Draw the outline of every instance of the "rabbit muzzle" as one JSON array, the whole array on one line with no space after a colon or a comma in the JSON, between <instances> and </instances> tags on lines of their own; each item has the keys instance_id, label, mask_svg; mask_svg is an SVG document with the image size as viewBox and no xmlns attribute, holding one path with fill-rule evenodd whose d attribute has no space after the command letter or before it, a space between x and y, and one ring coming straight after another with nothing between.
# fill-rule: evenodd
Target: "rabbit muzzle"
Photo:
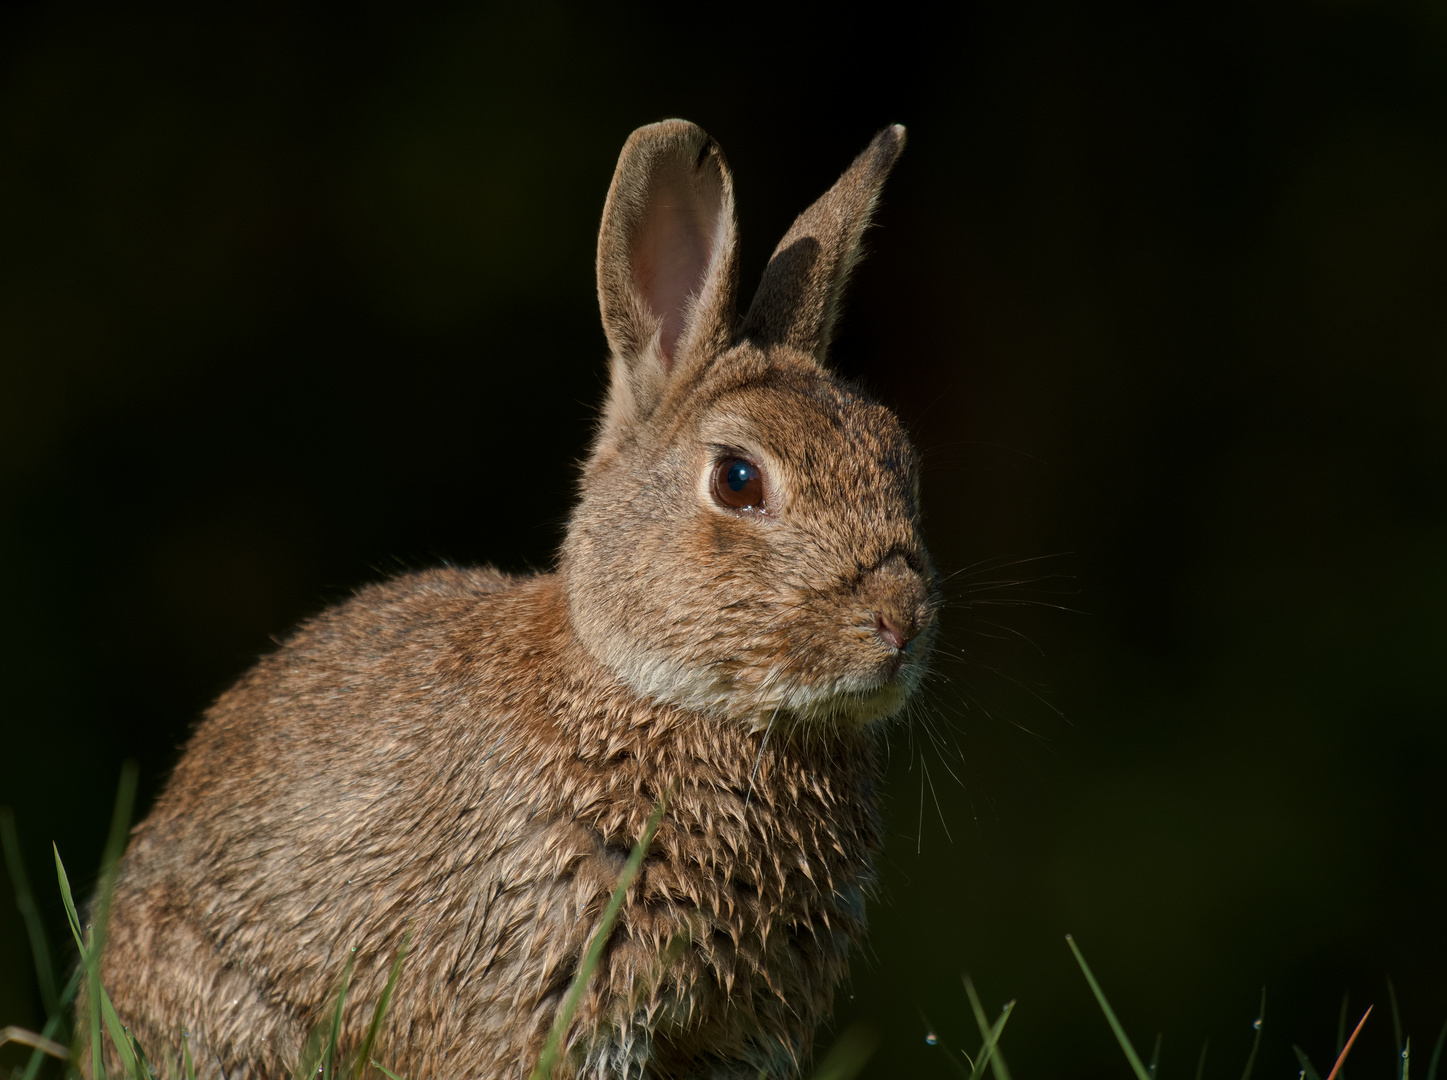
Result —
<instances>
[{"instance_id":1,"label":"rabbit muzzle","mask_svg":"<svg viewBox=\"0 0 1447 1080\"><path fill-rule=\"evenodd\" d=\"M934 608L924 576L910 565L910 561L902 554L893 554L863 575L858 590L860 601L873 616L873 629L880 642L889 650L888 667L892 678L912 659L910 651L913 645L915 657L923 650L919 640L933 628Z\"/></svg>"},{"instance_id":2,"label":"rabbit muzzle","mask_svg":"<svg viewBox=\"0 0 1447 1080\"><path fill-rule=\"evenodd\" d=\"M924 678L935 630L937 602L934 576L924 555L895 553L841 582L842 593L820 597L818 608L810 612L806 603L789 635L795 643L809 642L808 647L788 650L789 661L775 667L761 685L765 717L772 722L859 728L897 714Z\"/></svg>"}]
</instances>

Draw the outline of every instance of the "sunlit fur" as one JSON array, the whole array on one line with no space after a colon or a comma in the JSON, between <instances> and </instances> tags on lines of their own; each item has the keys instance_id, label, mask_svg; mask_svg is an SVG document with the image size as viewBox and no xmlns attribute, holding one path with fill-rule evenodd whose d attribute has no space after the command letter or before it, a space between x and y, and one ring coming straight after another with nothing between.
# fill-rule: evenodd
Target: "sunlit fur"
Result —
<instances>
[{"instance_id":1,"label":"sunlit fur","mask_svg":"<svg viewBox=\"0 0 1447 1080\"><path fill-rule=\"evenodd\" d=\"M902 143L902 129L887 130L786 236L746 321L737 317L732 181L717 147L695 126L672 120L634 133L620 159L600 229L598 275L613 378L556 573L512 577L486 569L432 569L371 586L305 624L208 710L152 813L135 831L119 874L102 974L122 1019L154 1061L174 1060L183 1028L199 1075L212 1080L277 1077L296 1065L306 1033L326 1018L348 957L356 961L339 1048L355 1051L408 930L411 949L373 1056L410 1080L523 1077L536 1058L634 841L665 790L672 800L570 1031L561 1072L573 1077L735 1078L797 1075L862 934L882 832L876 809L880 721L898 711L924 676L936 605L935 576L919 535L916 472L909 444L890 412L832 378L820 364L843 285L880 186ZM765 512L735 512L712 501L708 480L721 452L746 454L768 477ZM882 637L883 618L910 642L902 651Z\"/></svg>"}]
</instances>

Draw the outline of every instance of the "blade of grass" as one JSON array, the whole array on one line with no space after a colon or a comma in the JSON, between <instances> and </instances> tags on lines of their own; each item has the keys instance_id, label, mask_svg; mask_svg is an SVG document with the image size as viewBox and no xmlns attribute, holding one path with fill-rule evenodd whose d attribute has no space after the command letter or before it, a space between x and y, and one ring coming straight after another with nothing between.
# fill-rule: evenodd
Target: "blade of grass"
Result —
<instances>
[{"instance_id":1,"label":"blade of grass","mask_svg":"<svg viewBox=\"0 0 1447 1080\"><path fill-rule=\"evenodd\" d=\"M982 1080L987 1064L995 1071L997 1080L1010 1080L1010 1074L999 1048L999 1041L1005 1025L1013 1012L1016 1003L1013 999L1003 1008L1000 1016L991 1027L986 1042L982 1048L982 1052L971 1074L971 1080Z\"/></svg>"},{"instance_id":2,"label":"blade of grass","mask_svg":"<svg viewBox=\"0 0 1447 1080\"><path fill-rule=\"evenodd\" d=\"M102 1020L121 1061L123 1071L129 1076L137 1077L141 1075L125 1029L100 983L100 974L110 902L114 887L117 867L124 850L136 788L137 766L129 760L122 767L110 829L103 856L91 927L86 941L81 941L80 922L70 885L57 849L55 853L58 878L69 922L76 939L86 973L88 990L87 1003L90 1022L92 1073L93 1080L105 1080L100 1033Z\"/></svg>"},{"instance_id":3,"label":"blade of grass","mask_svg":"<svg viewBox=\"0 0 1447 1080\"><path fill-rule=\"evenodd\" d=\"M67 878L57 852L58 873L62 888L62 894L73 929L77 934L77 943L82 963L81 974L87 977L91 988L87 1003L90 1024L92 1060L97 1080L105 1080L101 1057L99 1032L102 1021L113 1042L122 1061L123 1071L130 1076L138 1076L128 1037L111 1002L98 982L99 951L96 947L93 932L82 941L78 935L78 916L75 910Z\"/></svg>"},{"instance_id":4,"label":"blade of grass","mask_svg":"<svg viewBox=\"0 0 1447 1080\"><path fill-rule=\"evenodd\" d=\"M1066 939L1080 967L1138 1080L1151 1080L1150 1077L1092 973L1082 953L1070 935L1066 935Z\"/></svg>"},{"instance_id":5,"label":"blade of grass","mask_svg":"<svg viewBox=\"0 0 1447 1080\"><path fill-rule=\"evenodd\" d=\"M1435 1046L1429 1062L1427 1080L1436 1080L1436 1075L1444 1044L1447 1039L1447 1022L1443 1027Z\"/></svg>"},{"instance_id":6,"label":"blade of grass","mask_svg":"<svg viewBox=\"0 0 1447 1080\"><path fill-rule=\"evenodd\" d=\"M128 1040L138 1066L137 1080L154 1080L155 1075L154 1070L134 1034L127 1032Z\"/></svg>"},{"instance_id":7,"label":"blade of grass","mask_svg":"<svg viewBox=\"0 0 1447 1080\"><path fill-rule=\"evenodd\" d=\"M325 1051L324 1029L319 1023L307 1035L302 1045L296 1066L291 1073L292 1080L317 1080L317 1076L321 1069L321 1064Z\"/></svg>"},{"instance_id":8,"label":"blade of grass","mask_svg":"<svg viewBox=\"0 0 1447 1080\"><path fill-rule=\"evenodd\" d=\"M84 972L84 968L76 968L59 997L57 1013L49 1018L41 1033L44 1038L55 1038L59 1033L60 1028L66 1018L66 1011L78 990ZM45 1056L44 1052L38 1049L32 1055L20 1080L35 1080Z\"/></svg>"},{"instance_id":9,"label":"blade of grass","mask_svg":"<svg viewBox=\"0 0 1447 1080\"><path fill-rule=\"evenodd\" d=\"M57 848L53 844L57 869L57 874L64 907L82 962L82 970L88 975L91 967L85 941L82 936L79 918L65 870ZM91 1050L93 1065L92 1076L97 1080L106 1080L100 1059L100 1010L97 996L92 992L87 1000Z\"/></svg>"},{"instance_id":10,"label":"blade of grass","mask_svg":"<svg viewBox=\"0 0 1447 1080\"><path fill-rule=\"evenodd\" d=\"M1209 1038L1204 1040L1198 1060L1198 1064L1195 1076L1195 1080L1203 1080L1204 1074L1204 1065L1209 1045Z\"/></svg>"},{"instance_id":11,"label":"blade of grass","mask_svg":"<svg viewBox=\"0 0 1447 1080\"><path fill-rule=\"evenodd\" d=\"M296 1064L290 1074L293 1080L331 1080L330 1070L335 1062L336 1050L340 1035L341 1021L355 956L354 949L349 952L343 972L336 986L336 1005L330 1008L330 1022L324 1017L308 1031L302 1044Z\"/></svg>"},{"instance_id":12,"label":"blade of grass","mask_svg":"<svg viewBox=\"0 0 1447 1080\"><path fill-rule=\"evenodd\" d=\"M68 923L78 948L84 951L84 945L81 927L66 872L57 848L53 843L53 849L57 871L57 878Z\"/></svg>"},{"instance_id":13,"label":"blade of grass","mask_svg":"<svg viewBox=\"0 0 1447 1080\"><path fill-rule=\"evenodd\" d=\"M100 971L108 927L111 898L114 890L117 867L124 850L137 784L138 770L134 761L127 761L122 766L109 833L102 860L97 891L92 914L91 945L87 962L89 996L96 1002L126 1072L133 1077L140 1075L126 1035L117 1016L113 1022L114 1009L105 1009L108 1002L100 983ZM95 1078L103 1080L100 1049L98 1043L92 1053Z\"/></svg>"},{"instance_id":14,"label":"blade of grass","mask_svg":"<svg viewBox=\"0 0 1447 1080\"><path fill-rule=\"evenodd\" d=\"M1347 1035L1347 1021L1349 1005L1349 993L1344 991L1339 1013L1336 1041L1334 1052L1335 1056L1339 1058L1344 1048ZM1344 1080L1345 1076L1344 1071L1338 1080Z\"/></svg>"},{"instance_id":15,"label":"blade of grass","mask_svg":"<svg viewBox=\"0 0 1447 1080\"><path fill-rule=\"evenodd\" d=\"M599 963L628 890L640 870L645 857L665 813L672 788L661 795L628 859L591 940L579 970L555 1019L538 1060L529 1076L529 1080L549 1080L564 1038L594 970Z\"/></svg>"},{"instance_id":16,"label":"blade of grass","mask_svg":"<svg viewBox=\"0 0 1447 1080\"><path fill-rule=\"evenodd\" d=\"M1158 1033L1155 1040L1151 1057L1147 1067L1148 1072L1153 1079L1156 1076L1162 1041L1162 1033Z\"/></svg>"},{"instance_id":17,"label":"blade of grass","mask_svg":"<svg viewBox=\"0 0 1447 1080\"><path fill-rule=\"evenodd\" d=\"M854 1080L864 1068L878 1047L880 1040L879 1032L870 1025L857 1023L848 1028L835 1043L814 1073L812 1080Z\"/></svg>"},{"instance_id":18,"label":"blade of grass","mask_svg":"<svg viewBox=\"0 0 1447 1080\"><path fill-rule=\"evenodd\" d=\"M1305 1080L1320 1080L1319 1074L1317 1073L1305 1052L1298 1046L1293 1044L1292 1049L1296 1056Z\"/></svg>"},{"instance_id":19,"label":"blade of grass","mask_svg":"<svg viewBox=\"0 0 1447 1080\"><path fill-rule=\"evenodd\" d=\"M142 1077L138 1063L131 1053L129 1036L126 1028L121 1023L118 1015L106 992L101 987L100 992L101 1010L106 1029L115 1045L122 1060L122 1066L128 1076Z\"/></svg>"},{"instance_id":20,"label":"blade of grass","mask_svg":"<svg viewBox=\"0 0 1447 1080\"><path fill-rule=\"evenodd\" d=\"M371 1052L389 1007L392 996L397 984L410 941L412 931L410 927L405 934L383 991L376 1005L353 1070L354 1080L359 1080L371 1058Z\"/></svg>"},{"instance_id":21,"label":"blade of grass","mask_svg":"<svg viewBox=\"0 0 1447 1080\"><path fill-rule=\"evenodd\" d=\"M940 1048L949 1064L963 1080L970 1080L975 1063L968 1055L961 1050L960 1054L970 1066L970 1071L964 1065L954 1057L955 1053L937 1033L937 1028L925 1014L921 1012L921 1017L926 1029L926 1044Z\"/></svg>"},{"instance_id":22,"label":"blade of grass","mask_svg":"<svg viewBox=\"0 0 1447 1080\"><path fill-rule=\"evenodd\" d=\"M1346 1058L1354 1042L1370 1014L1374 1006L1369 1006L1345 1043L1331 1071L1328 1075L1327 1080L1341 1080L1342 1069Z\"/></svg>"},{"instance_id":23,"label":"blade of grass","mask_svg":"<svg viewBox=\"0 0 1447 1080\"><path fill-rule=\"evenodd\" d=\"M1409 1080L1410 1048L1410 1035L1405 1039L1401 1056L1401 1080Z\"/></svg>"},{"instance_id":24,"label":"blade of grass","mask_svg":"<svg viewBox=\"0 0 1447 1080\"><path fill-rule=\"evenodd\" d=\"M189 1033L184 1030L181 1032L182 1038L183 1064L185 1072L185 1076L186 1080L196 1080L194 1062L189 1047Z\"/></svg>"},{"instance_id":25,"label":"blade of grass","mask_svg":"<svg viewBox=\"0 0 1447 1080\"><path fill-rule=\"evenodd\" d=\"M36 971L38 987L47 1019L58 1011L58 997L50 951L42 922L24 866L13 814L9 806L0 807L0 841L15 895L16 903L26 927Z\"/></svg>"},{"instance_id":26,"label":"blade of grass","mask_svg":"<svg viewBox=\"0 0 1447 1080\"><path fill-rule=\"evenodd\" d=\"M1260 1044L1262 1031L1264 1027L1264 1012L1266 996L1266 989L1263 985L1261 996L1261 1000L1257 1018L1253 1025L1255 1032L1251 1050L1243 1072L1242 1080L1249 1080L1253 1070Z\"/></svg>"},{"instance_id":27,"label":"blade of grass","mask_svg":"<svg viewBox=\"0 0 1447 1080\"><path fill-rule=\"evenodd\" d=\"M988 1064L992 1067L998 1080L1012 1080L1003 1056L998 1049L998 1040L1013 1010L1015 1003L1014 999L1006 1005L993 1025L989 1024L985 1013L971 980L966 974L963 979L972 1010L984 1041L971 1074L971 1080L980 1080Z\"/></svg>"},{"instance_id":28,"label":"blade of grass","mask_svg":"<svg viewBox=\"0 0 1447 1080\"><path fill-rule=\"evenodd\" d=\"M376 1061L370 1061L369 1064L382 1072L391 1080L404 1080L401 1077Z\"/></svg>"},{"instance_id":29,"label":"blade of grass","mask_svg":"<svg viewBox=\"0 0 1447 1080\"><path fill-rule=\"evenodd\" d=\"M127 761L122 766L109 833L102 860L97 891L92 914L91 945L86 959L89 997L93 999L121 1059L125 1074L137 1077L141 1075L130 1045L130 1040L109 1002L100 983L100 971L108 927L111 898L114 890L117 867L124 850L137 784L138 769L134 761ZM95 1077L100 1080L104 1078L98 1035L93 1026L93 1036L97 1039L92 1054Z\"/></svg>"},{"instance_id":30,"label":"blade of grass","mask_svg":"<svg viewBox=\"0 0 1447 1080\"><path fill-rule=\"evenodd\" d=\"M336 1059L344 1008L355 960L355 946L349 953L341 979L329 1034L327 1048L323 1059L322 1080L333 1080L333 1070Z\"/></svg>"},{"instance_id":31,"label":"blade of grass","mask_svg":"<svg viewBox=\"0 0 1447 1080\"><path fill-rule=\"evenodd\" d=\"M0 1028L0 1046L12 1042L38 1050L47 1055L62 1060L68 1060L70 1055L67 1048L44 1035L15 1025Z\"/></svg>"}]
</instances>

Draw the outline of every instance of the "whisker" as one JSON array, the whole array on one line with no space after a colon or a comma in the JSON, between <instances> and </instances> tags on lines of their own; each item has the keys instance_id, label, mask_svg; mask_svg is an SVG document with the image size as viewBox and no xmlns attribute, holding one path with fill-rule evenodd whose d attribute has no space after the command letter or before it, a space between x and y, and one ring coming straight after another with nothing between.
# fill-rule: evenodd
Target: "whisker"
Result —
<instances>
[{"instance_id":1,"label":"whisker","mask_svg":"<svg viewBox=\"0 0 1447 1080\"><path fill-rule=\"evenodd\" d=\"M927 770L927 763L921 758L923 776L929 783L931 794L934 800L941 823L949 842L953 845L953 839L951 835L938 799L937 793ZM921 819L921 834L922 832L922 817Z\"/></svg>"},{"instance_id":2,"label":"whisker","mask_svg":"<svg viewBox=\"0 0 1447 1080\"><path fill-rule=\"evenodd\" d=\"M752 771L744 805L745 816L749 806L757 775L762 759L763 753L776 718L778 714L778 706L772 714L764 732Z\"/></svg>"},{"instance_id":3,"label":"whisker","mask_svg":"<svg viewBox=\"0 0 1447 1080\"><path fill-rule=\"evenodd\" d=\"M922 769L920 788L920 804L917 828L917 846L916 853L918 857L922 852L922 842L923 830L922 826L923 818L924 796L924 770ZM923 768L923 753L921 752L920 759ZM912 769L913 759L911 759L911 767Z\"/></svg>"},{"instance_id":4,"label":"whisker","mask_svg":"<svg viewBox=\"0 0 1447 1080\"><path fill-rule=\"evenodd\" d=\"M978 619L986 625L994 627L1007 636L991 635L976 632L983 636L998 640L1006 640L1011 636L1015 637L1031 646L1043 659L1046 655L1045 650L1026 634L1013 628L989 620Z\"/></svg>"},{"instance_id":5,"label":"whisker","mask_svg":"<svg viewBox=\"0 0 1447 1080\"><path fill-rule=\"evenodd\" d=\"M1010 567L1074 555L1073 551L1063 551L1044 555L1014 558L1010 557L992 557L975 562L952 572L941 579L942 583L950 580L957 576L978 573L992 572Z\"/></svg>"}]
</instances>

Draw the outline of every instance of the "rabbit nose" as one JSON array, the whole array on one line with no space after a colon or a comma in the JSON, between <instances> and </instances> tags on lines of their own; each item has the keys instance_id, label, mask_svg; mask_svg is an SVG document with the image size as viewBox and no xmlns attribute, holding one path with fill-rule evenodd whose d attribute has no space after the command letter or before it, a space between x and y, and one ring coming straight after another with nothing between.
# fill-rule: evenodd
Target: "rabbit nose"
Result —
<instances>
[{"instance_id":1,"label":"rabbit nose","mask_svg":"<svg viewBox=\"0 0 1447 1080\"><path fill-rule=\"evenodd\" d=\"M897 653L905 652L912 641L920 636L929 620L925 583L901 555L891 555L865 573L859 585L859 594L864 610L873 616L873 628L879 639Z\"/></svg>"},{"instance_id":2,"label":"rabbit nose","mask_svg":"<svg viewBox=\"0 0 1447 1080\"><path fill-rule=\"evenodd\" d=\"M884 613L876 613L876 631L882 639L894 649L901 652L906 650L915 633L915 628L911 625L907 630L903 629L892 619Z\"/></svg>"}]
</instances>

